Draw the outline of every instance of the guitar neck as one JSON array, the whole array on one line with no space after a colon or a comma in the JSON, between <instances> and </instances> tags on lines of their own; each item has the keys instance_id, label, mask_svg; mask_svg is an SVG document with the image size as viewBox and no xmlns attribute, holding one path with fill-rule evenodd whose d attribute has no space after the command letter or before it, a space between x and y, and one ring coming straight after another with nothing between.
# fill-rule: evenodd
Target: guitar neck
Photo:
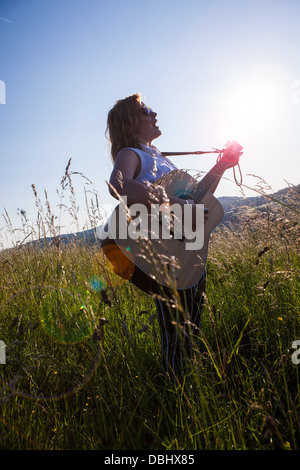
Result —
<instances>
[{"instance_id":1,"label":"guitar neck","mask_svg":"<svg viewBox=\"0 0 300 470\"><path fill-rule=\"evenodd\" d=\"M214 166L204 177L196 186L191 195L194 200L199 204L205 195L220 177L226 169L227 162L221 160L214 165Z\"/></svg>"}]
</instances>

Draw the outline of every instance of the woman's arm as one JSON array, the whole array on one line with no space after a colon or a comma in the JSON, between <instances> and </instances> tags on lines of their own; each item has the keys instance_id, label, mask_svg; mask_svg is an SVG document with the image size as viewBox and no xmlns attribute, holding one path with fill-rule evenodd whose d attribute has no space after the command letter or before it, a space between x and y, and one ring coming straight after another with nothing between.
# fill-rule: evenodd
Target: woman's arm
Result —
<instances>
[{"instance_id":1,"label":"woman's arm","mask_svg":"<svg viewBox=\"0 0 300 470\"><path fill-rule=\"evenodd\" d=\"M110 192L114 197L118 199L118 196L127 196L127 204L130 205L134 203L140 203L149 207L151 203L161 204L166 200L165 195L162 188L150 188L134 179L140 173L140 160L138 155L132 149L124 149L117 155L112 173L110 179ZM178 203L182 205L186 204L184 200L170 196L169 201L171 204Z\"/></svg>"}]
</instances>

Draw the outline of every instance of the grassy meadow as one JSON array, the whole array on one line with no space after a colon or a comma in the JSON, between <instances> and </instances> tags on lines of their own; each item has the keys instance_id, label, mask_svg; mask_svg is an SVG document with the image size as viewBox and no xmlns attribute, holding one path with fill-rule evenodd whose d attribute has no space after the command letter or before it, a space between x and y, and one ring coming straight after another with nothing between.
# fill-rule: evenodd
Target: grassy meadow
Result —
<instances>
[{"instance_id":1,"label":"grassy meadow","mask_svg":"<svg viewBox=\"0 0 300 470\"><path fill-rule=\"evenodd\" d=\"M6 344L6 364L0 364L0 449L87 450L298 450L300 446L300 367L294 360L292 342L300 338L300 318L299 195L291 191L288 201L266 201L265 210L241 208L240 223L230 227L219 226L211 236L207 270L208 280L199 345L195 348L193 361L187 361L184 383L173 383L162 370L160 355L160 338L153 300L129 283L118 278L104 259L99 246L76 242L65 245L60 244L49 202L42 203L34 188L38 216L34 229L23 216L22 230L24 242L0 253L0 340ZM76 217L75 195L68 167L61 185L61 191L70 191L70 212ZM37 236L55 235L54 242L40 249L28 244L33 230ZM3 218L14 236L7 212ZM95 217L95 204L88 210L91 218Z\"/></svg>"}]
</instances>

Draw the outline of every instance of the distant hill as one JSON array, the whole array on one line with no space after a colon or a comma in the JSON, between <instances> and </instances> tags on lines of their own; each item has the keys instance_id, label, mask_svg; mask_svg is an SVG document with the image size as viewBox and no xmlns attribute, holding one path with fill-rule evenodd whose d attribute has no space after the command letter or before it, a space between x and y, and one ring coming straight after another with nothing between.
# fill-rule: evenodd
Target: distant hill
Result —
<instances>
[{"instance_id":1,"label":"distant hill","mask_svg":"<svg viewBox=\"0 0 300 470\"><path fill-rule=\"evenodd\" d=\"M62 234L57 237L56 238L62 246L73 242L79 242L91 245L99 243L99 240L96 233L96 228L91 228L93 229L89 229L82 231L69 234ZM39 246L41 248L48 244L55 244L55 237L46 237L35 241L29 242L25 245Z\"/></svg>"},{"instance_id":2,"label":"distant hill","mask_svg":"<svg viewBox=\"0 0 300 470\"><path fill-rule=\"evenodd\" d=\"M225 214L221 224L225 225L231 222L238 222L238 213L242 210L251 209L255 208L262 211L266 211L266 203L271 207L275 205L278 206L278 201L290 204L291 202L291 195L300 194L300 185L297 186L287 187L278 191L267 196L247 197L228 197L226 196L218 198L224 209Z\"/></svg>"},{"instance_id":3,"label":"distant hill","mask_svg":"<svg viewBox=\"0 0 300 470\"><path fill-rule=\"evenodd\" d=\"M275 204L277 200L284 202L288 202L291 192L300 194L300 185L292 187L287 187L267 196L247 197L233 197L225 196L218 198L224 209L225 215L220 225L226 225L230 223L234 223L239 221L238 213L242 210L257 208L258 210L265 211L267 202L271 206ZM96 232L96 228L92 228L84 231L60 235L59 239L61 244L67 244L71 242L80 242L91 245L99 242ZM32 245L42 247L46 244L56 243L54 237L46 237L46 238L27 243L27 245Z\"/></svg>"}]
</instances>

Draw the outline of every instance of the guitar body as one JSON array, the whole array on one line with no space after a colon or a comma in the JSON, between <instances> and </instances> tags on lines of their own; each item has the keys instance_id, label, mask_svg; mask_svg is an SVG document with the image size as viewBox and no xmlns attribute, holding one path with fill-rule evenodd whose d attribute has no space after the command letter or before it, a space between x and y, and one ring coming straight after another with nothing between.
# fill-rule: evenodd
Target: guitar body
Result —
<instances>
[{"instance_id":1,"label":"guitar body","mask_svg":"<svg viewBox=\"0 0 300 470\"><path fill-rule=\"evenodd\" d=\"M173 237L154 239L151 235L151 223L147 234L136 240L129 237L122 238L119 234L121 228L118 224L120 212L120 205L117 206L104 228L105 238L102 238L102 246L107 257L115 267L115 272L126 279L131 278L135 268L138 268L139 277L144 275L159 285L169 288L173 287L178 290L190 288L200 280L204 270L207 257L210 234L221 221L224 215L223 208L216 198L207 190L205 194L198 202L209 210L208 218L204 225L204 243L200 249L186 249L187 241L184 236L179 239ZM180 170L174 170L155 183L163 187L167 195L183 199L195 199L193 195L195 188L199 186L199 182L187 173ZM141 278L139 287L143 288L143 282ZM115 220L117 224L111 224L111 220ZM119 249L119 257L115 251ZM136 272L133 277L137 277Z\"/></svg>"}]
</instances>

